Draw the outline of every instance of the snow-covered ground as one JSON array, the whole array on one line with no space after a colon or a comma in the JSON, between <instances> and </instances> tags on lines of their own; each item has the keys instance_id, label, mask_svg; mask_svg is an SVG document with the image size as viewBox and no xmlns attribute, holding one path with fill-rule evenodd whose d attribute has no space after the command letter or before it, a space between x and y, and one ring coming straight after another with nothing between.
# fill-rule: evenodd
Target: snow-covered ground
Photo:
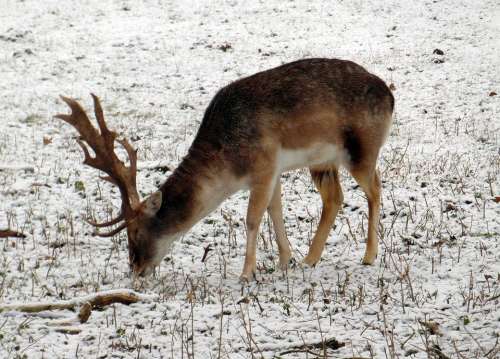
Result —
<instances>
[{"instance_id":1,"label":"snow-covered ground","mask_svg":"<svg viewBox=\"0 0 500 359\"><path fill-rule=\"evenodd\" d=\"M51 326L54 316L75 316L69 310L31 315L14 312L0 313L0 358L126 357L141 358L310 358L327 356L337 358L499 358L500 345L500 230L499 175L500 11L499 1L357 1L96 1L0 0L0 227L25 231L26 239L0 239L0 303L66 300L103 290L132 287L158 300L125 306L118 304L94 311L78 335L61 334ZM91 213L102 219L121 204L118 191L100 182L95 171L82 165L82 154L74 139L75 131L52 115L68 111L57 95L73 96L90 110L90 91L100 96L109 125L128 137L139 152L138 184L144 196L165 180L164 166L175 167L189 147L205 109L217 89L242 76L304 57L334 57L354 60L393 85L396 104L394 123L379 164L384 179L380 254L374 266L361 266L367 222L367 202L351 178L343 173L345 203L318 267L308 270L296 265L284 276L277 268L277 251L268 219L263 223L258 253L258 282L245 287L237 283L244 257L244 217L248 194L243 192L232 197L179 241L154 278L142 283L130 283L125 233L111 240L96 238L82 219ZM304 258L322 206L306 171L296 171L282 175L286 228L297 262ZM208 244L212 247L204 264L200 261ZM330 339L345 344L336 350Z\"/></svg>"}]
</instances>

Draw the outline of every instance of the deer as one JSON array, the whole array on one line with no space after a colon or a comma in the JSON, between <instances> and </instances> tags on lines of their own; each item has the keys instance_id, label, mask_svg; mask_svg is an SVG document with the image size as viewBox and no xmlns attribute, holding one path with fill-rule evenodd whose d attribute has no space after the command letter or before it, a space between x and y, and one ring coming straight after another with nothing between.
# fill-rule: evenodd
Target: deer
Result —
<instances>
[{"instance_id":1,"label":"deer","mask_svg":"<svg viewBox=\"0 0 500 359\"><path fill-rule=\"evenodd\" d=\"M240 190L250 190L246 218L246 248L243 268L240 278L242 282L254 280L256 275L256 259L257 239L263 215L267 211L272 221L279 255L279 267L285 271L293 256L285 229L281 199L281 173L308 166L314 184L322 200L321 216L303 263L308 266L314 266L319 262L331 228L343 201L343 193L339 179L339 169L343 167L355 180L366 196L368 204L368 229L363 264L373 264L378 254L377 229L380 215L381 195L381 180L377 165L377 158L390 130L394 106L394 97L385 82L356 63L347 60L320 58L311 58L288 63L235 81L219 90L208 105L197 133L186 155L157 191L141 200L136 186L137 152L126 138L121 138L107 126L99 98L92 94L95 117L98 127L94 127L84 110L76 100L60 96L71 110L71 114L59 114L55 116L73 126L79 134L78 143L83 151L85 164L106 174L102 179L118 187L121 197L121 211L115 218L102 223L87 219L96 229L119 225L109 232L96 232L101 237L111 237L126 229L128 240L129 266L133 275L144 277L150 275L172 248L173 244L199 221L213 211L228 197ZM115 152L115 141L124 148L128 157L128 165L121 161Z\"/></svg>"}]
</instances>

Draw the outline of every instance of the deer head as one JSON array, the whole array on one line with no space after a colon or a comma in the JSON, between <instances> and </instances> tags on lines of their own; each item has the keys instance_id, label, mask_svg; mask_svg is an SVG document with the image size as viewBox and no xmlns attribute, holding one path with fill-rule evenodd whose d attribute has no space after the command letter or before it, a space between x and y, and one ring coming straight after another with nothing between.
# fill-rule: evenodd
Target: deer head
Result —
<instances>
[{"instance_id":1,"label":"deer head","mask_svg":"<svg viewBox=\"0 0 500 359\"><path fill-rule=\"evenodd\" d=\"M147 275L161 260L165 253L159 253L159 249L155 248L156 243L153 239L157 236L155 215L162 205L162 191L157 191L141 202L136 185L137 161L137 152L130 144L127 139L119 139L116 132L109 130L105 122L102 108L99 99L95 95L91 94L94 104L95 117L98 124L99 130L92 124L84 110L75 100L62 96L61 99L71 108L71 114L59 114L55 116L73 126L78 132L80 136L77 141L84 153L84 164L104 172L107 176L101 176L101 178L117 186L120 192L122 201L120 214L110 221L99 223L89 219L87 222L97 228L103 228L118 225L115 229L105 233L95 232L99 237L112 237L126 228L128 237L129 259L130 267L136 275ZM126 165L119 159L115 152L115 141L119 143L127 152L130 165ZM95 157L90 154L89 147L94 151Z\"/></svg>"}]
</instances>

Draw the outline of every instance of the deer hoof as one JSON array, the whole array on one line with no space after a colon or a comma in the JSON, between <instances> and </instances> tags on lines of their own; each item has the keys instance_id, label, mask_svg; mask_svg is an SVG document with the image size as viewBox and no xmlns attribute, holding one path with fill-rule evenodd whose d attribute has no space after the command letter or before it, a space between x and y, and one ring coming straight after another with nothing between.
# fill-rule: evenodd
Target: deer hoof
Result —
<instances>
[{"instance_id":1,"label":"deer hoof","mask_svg":"<svg viewBox=\"0 0 500 359\"><path fill-rule=\"evenodd\" d=\"M318 262L319 260L319 258L315 258L309 255L307 255L303 260L303 264L305 267L309 267L314 268Z\"/></svg>"},{"instance_id":2,"label":"deer hoof","mask_svg":"<svg viewBox=\"0 0 500 359\"><path fill-rule=\"evenodd\" d=\"M279 264L279 268L284 272L286 272L289 266L289 265L293 264L294 261L292 257L291 258L291 253L288 253L288 254L281 256L280 255Z\"/></svg>"},{"instance_id":3,"label":"deer hoof","mask_svg":"<svg viewBox=\"0 0 500 359\"><path fill-rule=\"evenodd\" d=\"M377 254L375 253L365 253L364 257L362 261L362 264L365 265L372 265L374 262L377 256Z\"/></svg>"},{"instance_id":4,"label":"deer hoof","mask_svg":"<svg viewBox=\"0 0 500 359\"><path fill-rule=\"evenodd\" d=\"M256 281L256 276L255 272L251 271L249 272L244 272L240 275L239 280L240 283L243 284L247 284L253 281Z\"/></svg>"}]
</instances>

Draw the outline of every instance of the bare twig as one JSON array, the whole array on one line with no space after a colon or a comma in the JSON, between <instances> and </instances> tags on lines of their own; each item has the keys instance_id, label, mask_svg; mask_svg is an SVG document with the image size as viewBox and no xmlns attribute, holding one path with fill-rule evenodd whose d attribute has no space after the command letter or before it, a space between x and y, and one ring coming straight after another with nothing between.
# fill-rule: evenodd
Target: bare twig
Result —
<instances>
[{"instance_id":1,"label":"bare twig","mask_svg":"<svg viewBox=\"0 0 500 359\"><path fill-rule=\"evenodd\" d=\"M208 254L212 249L210 243L208 246L204 248L204 253L202 258L201 261L203 263L205 262Z\"/></svg>"}]
</instances>

